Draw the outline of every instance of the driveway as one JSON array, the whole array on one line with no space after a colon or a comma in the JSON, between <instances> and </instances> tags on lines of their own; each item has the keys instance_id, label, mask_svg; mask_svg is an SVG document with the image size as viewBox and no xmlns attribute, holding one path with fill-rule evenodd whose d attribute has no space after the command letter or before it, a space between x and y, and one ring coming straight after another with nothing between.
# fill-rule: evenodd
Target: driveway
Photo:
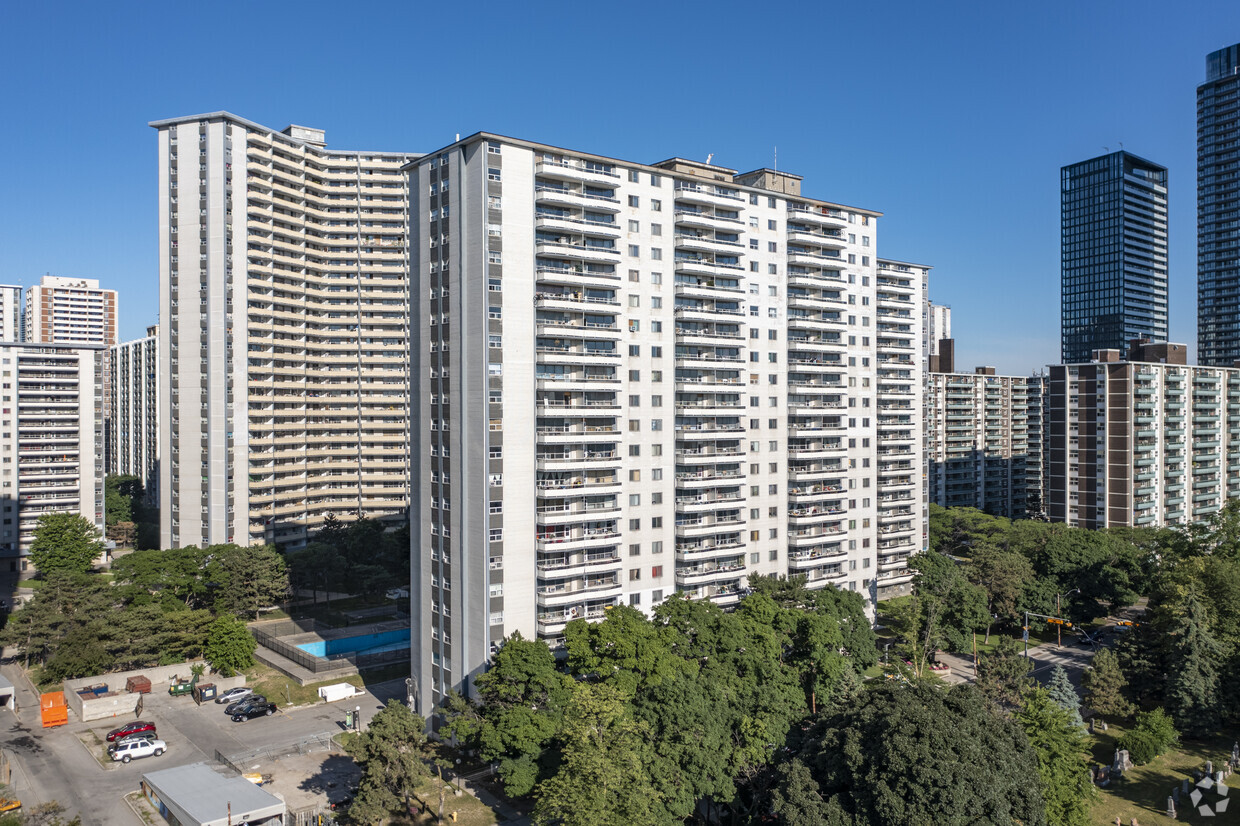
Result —
<instances>
[{"instance_id":1,"label":"driveway","mask_svg":"<svg viewBox=\"0 0 1240 826\"><path fill-rule=\"evenodd\" d=\"M217 752L226 755L295 743L322 733L343 731L344 710L360 707L363 724L367 724L388 697L404 698L405 688L403 679L376 685L370 691L341 702L283 709L274 715L234 724L223 712L224 706L211 703L198 706L188 697L170 697L165 693L153 693L144 698L142 719L157 723L160 738L169 744L165 756L103 767L83 742L92 729L99 735L132 719L129 715L85 724L72 718L69 724L51 729L41 728L38 700L18 667L9 663L0 669L16 686L18 712L0 711L0 745L14 758L13 789L26 805L58 800L70 814L81 814L84 823L102 826L144 826L125 801L123 796L138 789L141 775L149 771L215 759Z\"/></svg>"}]
</instances>

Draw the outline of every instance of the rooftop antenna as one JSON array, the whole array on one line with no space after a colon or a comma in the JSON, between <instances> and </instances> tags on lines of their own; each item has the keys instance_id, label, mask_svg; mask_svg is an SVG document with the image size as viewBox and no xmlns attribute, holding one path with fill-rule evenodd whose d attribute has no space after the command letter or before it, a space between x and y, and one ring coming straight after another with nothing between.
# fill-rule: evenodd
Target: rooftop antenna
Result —
<instances>
[{"instance_id":1,"label":"rooftop antenna","mask_svg":"<svg viewBox=\"0 0 1240 826\"><path fill-rule=\"evenodd\" d=\"M1120 148L1121 152L1123 150L1124 146L1122 141L1121 140L1118 144Z\"/></svg>"},{"instance_id":2,"label":"rooftop antenna","mask_svg":"<svg viewBox=\"0 0 1240 826\"><path fill-rule=\"evenodd\" d=\"M774 160L773 171L778 172L778 158L777 145L774 148Z\"/></svg>"},{"instance_id":3,"label":"rooftop antenna","mask_svg":"<svg viewBox=\"0 0 1240 826\"><path fill-rule=\"evenodd\" d=\"M1109 148L1108 146L1104 146L1104 154L1109 153Z\"/></svg>"},{"instance_id":4,"label":"rooftop antenna","mask_svg":"<svg viewBox=\"0 0 1240 826\"><path fill-rule=\"evenodd\" d=\"M710 165L712 161L713 157L713 153L708 153L708 155L706 161L706 165Z\"/></svg>"}]
</instances>

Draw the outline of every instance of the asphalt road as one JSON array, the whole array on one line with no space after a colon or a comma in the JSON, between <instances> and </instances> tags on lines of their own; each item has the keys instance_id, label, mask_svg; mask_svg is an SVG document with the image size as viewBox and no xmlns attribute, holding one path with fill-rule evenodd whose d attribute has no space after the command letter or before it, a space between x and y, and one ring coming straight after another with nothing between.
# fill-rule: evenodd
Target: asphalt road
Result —
<instances>
[{"instance_id":1,"label":"asphalt road","mask_svg":"<svg viewBox=\"0 0 1240 826\"><path fill-rule=\"evenodd\" d=\"M199 707L189 698L153 693L145 698L142 719L156 723L160 738L168 742L168 751L163 757L140 759L127 764L101 765L79 737L94 729L101 737L108 730L133 719L128 716L85 724L72 718L69 724L51 729L42 729L37 699L15 665L4 665L0 670L17 686L18 713L0 710L0 745L14 760L12 790L27 805L56 800L71 814L80 814L86 826L143 826L124 799L125 795L138 790L142 773L213 759L217 751L227 755L296 742L322 733L343 731L344 710L360 705L364 724L391 698L403 699L405 688L402 679L372 686L368 692L345 701L282 710L271 716L234 724L223 712L224 705L208 704Z\"/></svg>"}]
</instances>

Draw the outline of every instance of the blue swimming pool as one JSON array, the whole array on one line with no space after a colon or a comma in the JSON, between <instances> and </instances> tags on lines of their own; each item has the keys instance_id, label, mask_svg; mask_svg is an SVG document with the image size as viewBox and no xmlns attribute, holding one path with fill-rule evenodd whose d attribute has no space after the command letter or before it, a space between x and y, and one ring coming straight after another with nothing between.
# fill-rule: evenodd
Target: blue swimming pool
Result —
<instances>
[{"instance_id":1,"label":"blue swimming pool","mask_svg":"<svg viewBox=\"0 0 1240 826\"><path fill-rule=\"evenodd\" d=\"M301 644L296 647L314 656L324 658L347 654L372 654L409 648L410 642L410 633L408 629L398 629L396 630Z\"/></svg>"}]
</instances>

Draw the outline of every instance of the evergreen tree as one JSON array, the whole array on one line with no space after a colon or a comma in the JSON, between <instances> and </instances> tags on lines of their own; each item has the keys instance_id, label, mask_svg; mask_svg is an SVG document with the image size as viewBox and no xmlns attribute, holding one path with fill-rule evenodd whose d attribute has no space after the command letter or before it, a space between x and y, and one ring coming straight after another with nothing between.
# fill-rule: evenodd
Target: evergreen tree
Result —
<instances>
[{"instance_id":1,"label":"evergreen tree","mask_svg":"<svg viewBox=\"0 0 1240 826\"><path fill-rule=\"evenodd\" d=\"M1067 713L1073 725L1080 727L1084 725L1080 712L1081 700L1071 683L1066 671L1062 666L1057 664L1052 671L1050 682L1047 687L1050 699Z\"/></svg>"},{"instance_id":2,"label":"evergreen tree","mask_svg":"<svg viewBox=\"0 0 1240 826\"><path fill-rule=\"evenodd\" d=\"M1087 826L1090 822L1089 811L1094 791L1087 774L1086 735L1080 727L1079 713L1072 720L1072 712L1063 708L1053 690L1035 689L1025 695L1023 707L1015 714L1037 756L1039 788L1045 801L1047 821L1052 826ZM1063 685L1072 690L1063 669L1057 667L1052 686L1063 674Z\"/></svg>"},{"instance_id":3,"label":"evergreen tree","mask_svg":"<svg viewBox=\"0 0 1240 826\"><path fill-rule=\"evenodd\" d=\"M1182 731L1192 734L1206 734L1216 729L1221 709L1219 690L1219 672L1223 657L1223 649L1210 632L1206 608L1195 591L1189 591L1184 603L1184 612L1172 632L1173 640L1167 691L1167 704L1176 723Z\"/></svg>"},{"instance_id":4,"label":"evergreen tree","mask_svg":"<svg viewBox=\"0 0 1240 826\"><path fill-rule=\"evenodd\" d=\"M1117 654L1109 648L1101 648L1095 656L1090 666L1083 673L1082 680L1085 691L1085 704L1099 714L1118 717L1125 717L1132 714L1134 706L1125 698L1123 691L1127 684Z\"/></svg>"}]
</instances>

